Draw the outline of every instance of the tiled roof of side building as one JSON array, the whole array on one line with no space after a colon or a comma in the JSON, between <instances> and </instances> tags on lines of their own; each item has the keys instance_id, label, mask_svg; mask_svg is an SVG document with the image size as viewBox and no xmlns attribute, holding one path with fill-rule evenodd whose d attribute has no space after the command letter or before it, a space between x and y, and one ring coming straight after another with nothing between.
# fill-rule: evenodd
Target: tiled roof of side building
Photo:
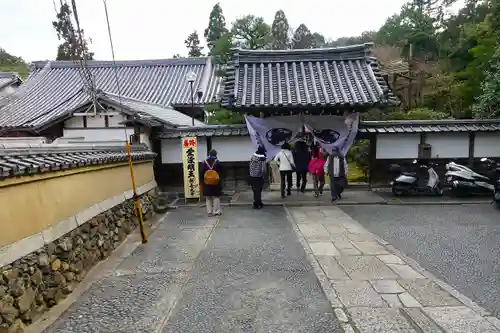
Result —
<instances>
[{"instance_id":1,"label":"tiled roof of side building","mask_svg":"<svg viewBox=\"0 0 500 333\"><path fill-rule=\"evenodd\" d=\"M132 115L136 115L141 119L150 118L163 124L175 127L179 127L192 126L193 120L191 117L173 109L140 101L133 99L124 97L120 98L119 96L112 94L103 94L103 100L112 101L116 106L120 106L120 103L126 108L131 111ZM204 123L194 118L194 125L198 127L206 126Z\"/></svg>"},{"instance_id":2,"label":"tiled roof of side building","mask_svg":"<svg viewBox=\"0 0 500 333\"><path fill-rule=\"evenodd\" d=\"M186 79L187 73L194 72L197 78L193 84L194 105L201 105L216 102L220 87L221 78L217 74L217 67L208 57L195 58L155 60L117 61L117 69L121 93L125 97L149 103L167 107L175 107L190 106L192 101L189 83ZM0 110L0 127L38 127L88 102L88 95L83 88L82 70L79 64L69 61L43 61L33 63L32 72L27 80L10 99L11 101ZM112 61L89 61L87 65L94 79L97 89L107 93L118 94L119 90L116 84L115 75Z\"/></svg>"},{"instance_id":3,"label":"tiled roof of side building","mask_svg":"<svg viewBox=\"0 0 500 333\"><path fill-rule=\"evenodd\" d=\"M386 134L409 133L433 133L456 132L500 132L500 120L489 120L467 119L456 120L454 119L447 119L443 120L418 120L396 121L366 121L360 122L359 131L361 133L381 133Z\"/></svg>"},{"instance_id":4,"label":"tiled roof of side building","mask_svg":"<svg viewBox=\"0 0 500 333\"><path fill-rule=\"evenodd\" d=\"M161 135L161 138L168 139L172 139L184 137L189 137L193 136L200 137L210 137L233 136L248 136L249 134L246 124L232 124L230 125L206 125L202 127L176 128L178 129L165 129Z\"/></svg>"},{"instance_id":5,"label":"tiled roof of side building","mask_svg":"<svg viewBox=\"0 0 500 333\"><path fill-rule=\"evenodd\" d=\"M22 81L18 74L13 72L0 72L0 89L3 89L4 87L16 84L19 85Z\"/></svg>"},{"instance_id":6,"label":"tiled roof of side building","mask_svg":"<svg viewBox=\"0 0 500 333\"><path fill-rule=\"evenodd\" d=\"M359 133L363 134L378 133L388 134L405 133L436 133L459 132L500 132L500 120L481 120L473 119L461 120L447 119L445 120L419 120L397 121L361 121L359 125ZM249 136L248 130L245 124L235 124L231 125L206 125L206 127L165 129L161 135L162 138L169 139L191 136L196 136L200 137L209 136Z\"/></svg>"},{"instance_id":7,"label":"tiled roof of side building","mask_svg":"<svg viewBox=\"0 0 500 333\"><path fill-rule=\"evenodd\" d=\"M339 108L343 107L372 106L382 104L397 104L398 100L390 90L379 69L377 59L373 57L370 50L371 44L365 44L338 48L295 50L235 50L232 57L232 61L228 68L223 93L222 106L229 108L270 107L276 106L295 107L319 106Z\"/></svg>"},{"instance_id":8,"label":"tiled roof of side building","mask_svg":"<svg viewBox=\"0 0 500 333\"><path fill-rule=\"evenodd\" d=\"M88 142L77 144L31 144L25 145L0 143L0 180L15 177L26 176L87 166L118 163L126 163L128 159L123 143L100 143L94 145ZM156 154L148 150L145 145L132 145L132 161L153 160Z\"/></svg>"}]
</instances>

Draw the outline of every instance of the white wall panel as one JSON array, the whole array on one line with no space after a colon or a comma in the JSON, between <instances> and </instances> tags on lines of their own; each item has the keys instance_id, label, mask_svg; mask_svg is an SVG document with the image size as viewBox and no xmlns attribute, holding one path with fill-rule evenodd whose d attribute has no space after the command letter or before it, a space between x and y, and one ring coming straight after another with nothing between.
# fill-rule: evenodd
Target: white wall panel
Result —
<instances>
[{"instance_id":1,"label":"white wall panel","mask_svg":"<svg viewBox=\"0 0 500 333\"><path fill-rule=\"evenodd\" d=\"M418 158L418 146L420 142L420 134L408 133L403 134L378 134L376 142L376 159L395 159Z\"/></svg>"},{"instance_id":2,"label":"white wall panel","mask_svg":"<svg viewBox=\"0 0 500 333\"><path fill-rule=\"evenodd\" d=\"M83 128L84 126L84 117L75 116L66 120L64 123L64 128Z\"/></svg>"},{"instance_id":3,"label":"white wall panel","mask_svg":"<svg viewBox=\"0 0 500 333\"><path fill-rule=\"evenodd\" d=\"M105 116L102 116L98 115L96 116L87 116L86 119L87 123L87 127L94 128L105 128Z\"/></svg>"},{"instance_id":4,"label":"white wall panel","mask_svg":"<svg viewBox=\"0 0 500 333\"><path fill-rule=\"evenodd\" d=\"M464 132L462 133L428 133L426 136L426 143L431 145L431 154L432 158L469 158L469 132Z\"/></svg>"},{"instance_id":5,"label":"white wall panel","mask_svg":"<svg viewBox=\"0 0 500 333\"><path fill-rule=\"evenodd\" d=\"M116 114L118 115L108 116L108 123L109 127L122 127L125 125L119 123L122 122L126 120L126 116L122 114Z\"/></svg>"},{"instance_id":6,"label":"white wall panel","mask_svg":"<svg viewBox=\"0 0 500 333\"><path fill-rule=\"evenodd\" d=\"M112 140L125 141L125 133L124 128L104 128L100 129L76 128L65 128L63 131L63 137L85 137L86 140L91 141L108 141ZM127 139L129 139L130 135L134 134L134 128L127 128L126 131L127 135Z\"/></svg>"},{"instance_id":7,"label":"white wall panel","mask_svg":"<svg viewBox=\"0 0 500 333\"><path fill-rule=\"evenodd\" d=\"M500 133L482 133L478 132L475 136L474 158L475 157L479 158L484 157L500 157Z\"/></svg>"},{"instance_id":8,"label":"white wall panel","mask_svg":"<svg viewBox=\"0 0 500 333\"><path fill-rule=\"evenodd\" d=\"M249 136L244 136L242 137L212 137L212 148L218 152L218 159L223 162L229 162L248 161L257 148L253 146Z\"/></svg>"}]
</instances>

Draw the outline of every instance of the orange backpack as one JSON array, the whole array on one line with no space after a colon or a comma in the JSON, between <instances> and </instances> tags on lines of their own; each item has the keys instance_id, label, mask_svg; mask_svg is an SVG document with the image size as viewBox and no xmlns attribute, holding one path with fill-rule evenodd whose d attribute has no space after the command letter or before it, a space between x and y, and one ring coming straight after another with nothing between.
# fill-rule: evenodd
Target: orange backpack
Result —
<instances>
[{"instance_id":1,"label":"orange backpack","mask_svg":"<svg viewBox=\"0 0 500 333\"><path fill-rule=\"evenodd\" d=\"M220 177L218 173L213 169L215 165L217 162L217 160L215 160L212 166L205 160L205 163L209 169L204 174L204 183L207 185L218 185L220 181Z\"/></svg>"}]
</instances>

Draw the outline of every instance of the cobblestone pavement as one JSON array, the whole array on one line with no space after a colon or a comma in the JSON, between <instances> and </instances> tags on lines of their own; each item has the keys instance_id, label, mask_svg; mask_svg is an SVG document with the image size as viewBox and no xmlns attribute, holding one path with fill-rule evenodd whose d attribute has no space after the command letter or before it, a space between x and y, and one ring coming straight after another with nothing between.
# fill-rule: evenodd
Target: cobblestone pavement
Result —
<instances>
[{"instance_id":1,"label":"cobblestone pavement","mask_svg":"<svg viewBox=\"0 0 500 333\"><path fill-rule=\"evenodd\" d=\"M341 207L344 211L370 231L384 239L416 261L427 270L479 304L500 318L500 212L493 204L473 205L439 206L369 206Z\"/></svg>"},{"instance_id":2,"label":"cobblestone pavement","mask_svg":"<svg viewBox=\"0 0 500 333\"><path fill-rule=\"evenodd\" d=\"M327 332L338 333L342 332L339 322L327 298L323 293L305 253L281 207L268 207L258 212L247 208L227 208L221 218L207 218L204 210L197 208L184 208L173 211L151 236L147 245L138 248L120 264L115 272L96 282L52 325L44 332L51 333L77 333L198 332L208 333L241 332Z\"/></svg>"},{"instance_id":3,"label":"cobblestone pavement","mask_svg":"<svg viewBox=\"0 0 500 333\"><path fill-rule=\"evenodd\" d=\"M418 333L422 332L471 333L487 333L500 332L500 321L446 284L434 277L385 241L372 234L338 207L303 207L301 208L289 208L289 217L314 269L319 281L346 333L356 332L365 333Z\"/></svg>"}]
</instances>

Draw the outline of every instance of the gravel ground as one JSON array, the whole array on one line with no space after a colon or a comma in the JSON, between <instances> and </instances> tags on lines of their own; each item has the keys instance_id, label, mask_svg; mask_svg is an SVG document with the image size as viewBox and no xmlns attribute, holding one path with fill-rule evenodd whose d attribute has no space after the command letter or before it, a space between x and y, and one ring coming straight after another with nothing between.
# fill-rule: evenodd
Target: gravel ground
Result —
<instances>
[{"instance_id":1,"label":"gravel ground","mask_svg":"<svg viewBox=\"0 0 500 333\"><path fill-rule=\"evenodd\" d=\"M341 208L347 213L372 232L389 242L401 251L416 260L423 267L496 315L500 316L500 211L492 205L486 204L474 204L476 205L431 206L346 206Z\"/></svg>"}]
</instances>

